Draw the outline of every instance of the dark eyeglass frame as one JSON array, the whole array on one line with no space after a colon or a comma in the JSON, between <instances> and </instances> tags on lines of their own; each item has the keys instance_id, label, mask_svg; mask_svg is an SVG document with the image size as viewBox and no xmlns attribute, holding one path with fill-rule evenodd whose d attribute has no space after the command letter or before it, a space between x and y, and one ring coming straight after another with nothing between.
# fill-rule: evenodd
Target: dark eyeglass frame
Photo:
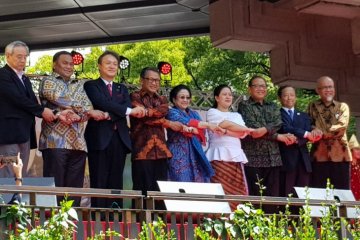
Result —
<instances>
[{"instance_id":1,"label":"dark eyeglass frame","mask_svg":"<svg viewBox=\"0 0 360 240\"><path fill-rule=\"evenodd\" d=\"M159 84L161 83L161 79L157 79L145 77L142 79L144 79L150 82L150 83L154 83Z\"/></svg>"},{"instance_id":2,"label":"dark eyeglass frame","mask_svg":"<svg viewBox=\"0 0 360 240\"><path fill-rule=\"evenodd\" d=\"M264 84L259 85L255 84L253 84L250 86L256 89L267 89L267 85L266 84L262 85Z\"/></svg>"},{"instance_id":3,"label":"dark eyeglass frame","mask_svg":"<svg viewBox=\"0 0 360 240\"><path fill-rule=\"evenodd\" d=\"M332 90L336 88L333 86L322 86L324 87L319 87L320 90Z\"/></svg>"},{"instance_id":4,"label":"dark eyeglass frame","mask_svg":"<svg viewBox=\"0 0 360 240\"><path fill-rule=\"evenodd\" d=\"M186 96L178 96L180 97L176 97L182 100L187 99L185 100L190 100L193 98L189 96L190 97Z\"/></svg>"}]
</instances>

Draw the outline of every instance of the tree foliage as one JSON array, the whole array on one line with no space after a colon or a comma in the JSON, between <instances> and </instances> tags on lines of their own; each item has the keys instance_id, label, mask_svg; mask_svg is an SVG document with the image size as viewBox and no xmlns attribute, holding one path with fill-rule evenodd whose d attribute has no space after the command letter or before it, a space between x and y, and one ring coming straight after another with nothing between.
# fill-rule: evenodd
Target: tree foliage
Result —
<instances>
[{"instance_id":1,"label":"tree foliage","mask_svg":"<svg viewBox=\"0 0 360 240\"><path fill-rule=\"evenodd\" d=\"M247 52L242 52L231 50L226 50L213 47L209 37L192 37L183 40L185 54L184 63L186 69L189 75L192 77L193 83L198 89L204 89L211 90L215 86L224 83L229 84L239 92L243 94L246 93L248 79L255 75L261 75L268 79L270 75L269 58L267 54Z\"/></svg>"},{"instance_id":2,"label":"tree foliage","mask_svg":"<svg viewBox=\"0 0 360 240\"><path fill-rule=\"evenodd\" d=\"M182 39L176 39L172 40L165 40L134 43L130 43L113 45L109 45L105 47L92 47L90 53L85 56L85 68L84 74L80 75L81 77L90 78L98 78L97 59L105 49L114 51L130 60L130 75L127 77L127 71L124 71L124 75L128 83L138 83L140 73L141 69L147 66L157 67L158 62L163 61L171 63L173 68L173 80L171 85L176 85L180 83L188 83L191 79L188 75L183 65L184 54L182 43ZM171 78L168 76L163 76L163 78L167 79Z\"/></svg>"},{"instance_id":3,"label":"tree foliage","mask_svg":"<svg viewBox=\"0 0 360 240\"><path fill-rule=\"evenodd\" d=\"M42 55L37 61L34 66L31 66L26 69L27 71L27 73L33 74L46 75L50 75L52 71L52 56L48 55Z\"/></svg>"},{"instance_id":4,"label":"tree foliage","mask_svg":"<svg viewBox=\"0 0 360 240\"><path fill-rule=\"evenodd\" d=\"M5 59L5 55L0 55L0 67L3 67L4 66L6 62Z\"/></svg>"}]
</instances>

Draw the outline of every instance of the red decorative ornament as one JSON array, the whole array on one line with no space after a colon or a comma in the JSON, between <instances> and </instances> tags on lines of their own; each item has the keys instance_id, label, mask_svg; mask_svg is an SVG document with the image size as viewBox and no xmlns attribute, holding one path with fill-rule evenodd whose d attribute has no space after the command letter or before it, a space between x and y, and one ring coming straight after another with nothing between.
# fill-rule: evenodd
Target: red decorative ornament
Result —
<instances>
[{"instance_id":1,"label":"red decorative ornament","mask_svg":"<svg viewBox=\"0 0 360 240\"><path fill-rule=\"evenodd\" d=\"M172 67L170 63L166 62L159 62L158 64L158 68L161 74L166 75L172 72Z\"/></svg>"},{"instance_id":2,"label":"red decorative ornament","mask_svg":"<svg viewBox=\"0 0 360 240\"><path fill-rule=\"evenodd\" d=\"M78 52L74 51L71 52L71 53L74 65L79 65L83 63L84 62L84 58L82 54Z\"/></svg>"}]
</instances>

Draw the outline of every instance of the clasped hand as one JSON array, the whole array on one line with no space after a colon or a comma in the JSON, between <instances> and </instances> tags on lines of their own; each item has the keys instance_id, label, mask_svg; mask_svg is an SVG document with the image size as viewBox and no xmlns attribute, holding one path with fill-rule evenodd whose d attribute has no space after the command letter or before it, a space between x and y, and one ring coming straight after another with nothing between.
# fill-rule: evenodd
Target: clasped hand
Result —
<instances>
[{"instance_id":1,"label":"clasped hand","mask_svg":"<svg viewBox=\"0 0 360 240\"><path fill-rule=\"evenodd\" d=\"M291 145L297 142L297 137L295 135L288 133L286 134L278 134L277 139L277 140L282 142L286 144L287 145Z\"/></svg>"}]
</instances>

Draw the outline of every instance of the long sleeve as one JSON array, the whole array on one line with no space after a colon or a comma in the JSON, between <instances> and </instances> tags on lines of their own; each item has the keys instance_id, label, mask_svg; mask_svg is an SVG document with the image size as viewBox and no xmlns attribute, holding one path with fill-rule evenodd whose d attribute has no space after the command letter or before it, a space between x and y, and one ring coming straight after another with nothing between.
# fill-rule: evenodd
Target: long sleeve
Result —
<instances>
[{"instance_id":1,"label":"long sleeve","mask_svg":"<svg viewBox=\"0 0 360 240\"><path fill-rule=\"evenodd\" d=\"M70 91L68 91L66 83L62 80L61 79L57 79L54 77L48 77L50 78L45 78L41 83L40 85L39 92L41 98L44 99L54 105L61 108L66 109L72 108L76 105L79 109L80 108L79 104L75 104L77 103L71 98Z\"/></svg>"},{"instance_id":2,"label":"long sleeve","mask_svg":"<svg viewBox=\"0 0 360 240\"><path fill-rule=\"evenodd\" d=\"M166 121L165 117L168 113L169 109L168 101L165 96L158 96L159 101L158 105L154 106L149 102L148 101L149 98L143 97L141 97L141 92L135 92L131 94L131 105L134 107L140 106L145 108L148 109L148 116L144 117L143 119L143 123L147 125L162 125L166 124L167 120Z\"/></svg>"},{"instance_id":3,"label":"long sleeve","mask_svg":"<svg viewBox=\"0 0 360 240\"><path fill-rule=\"evenodd\" d=\"M127 88L121 85L116 85L113 91L113 98L115 98L115 101L103 94L103 90L101 88L102 83L96 82L102 80L91 80L84 83L84 88L95 109L97 109L109 113L112 120L115 121L120 118L126 118L126 110L131 107L129 94Z\"/></svg>"},{"instance_id":4,"label":"long sleeve","mask_svg":"<svg viewBox=\"0 0 360 240\"><path fill-rule=\"evenodd\" d=\"M348 127L350 116L350 111L348 105L345 103L341 103L339 113L334 113L339 115L335 117L337 117L337 122L330 127L328 132L326 135L326 137L337 137L335 138L341 137L345 134L346 130Z\"/></svg>"}]
</instances>

